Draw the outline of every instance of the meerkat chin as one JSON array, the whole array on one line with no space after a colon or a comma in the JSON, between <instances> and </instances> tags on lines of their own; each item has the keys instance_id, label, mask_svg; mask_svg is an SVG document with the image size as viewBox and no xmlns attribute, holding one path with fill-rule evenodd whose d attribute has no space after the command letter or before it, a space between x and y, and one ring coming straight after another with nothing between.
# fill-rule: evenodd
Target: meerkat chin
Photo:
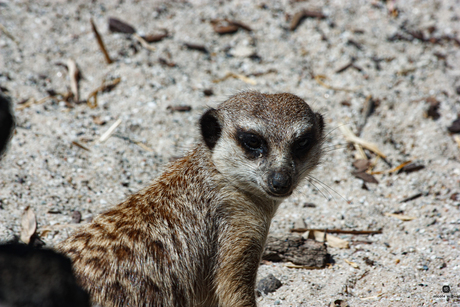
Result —
<instances>
[{"instance_id":1,"label":"meerkat chin","mask_svg":"<svg viewBox=\"0 0 460 307\"><path fill-rule=\"evenodd\" d=\"M231 97L216 108L206 111L199 121L202 139L188 155L172 164L148 187L131 196L111 210L100 215L57 247L72 259L74 271L80 283L90 294L93 302L106 307L123 306L256 306L255 285L257 271L271 221L278 206L317 165L321 157L324 123L321 115L312 111L308 104L297 96L285 93L272 95L255 92L243 92Z\"/></svg>"}]
</instances>

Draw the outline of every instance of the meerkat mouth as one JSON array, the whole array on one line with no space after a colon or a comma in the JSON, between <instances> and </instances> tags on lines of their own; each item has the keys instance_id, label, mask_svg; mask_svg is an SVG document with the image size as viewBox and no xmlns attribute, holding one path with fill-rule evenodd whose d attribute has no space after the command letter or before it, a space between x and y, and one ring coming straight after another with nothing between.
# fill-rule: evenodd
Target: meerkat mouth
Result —
<instances>
[{"instance_id":1,"label":"meerkat mouth","mask_svg":"<svg viewBox=\"0 0 460 307\"><path fill-rule=\"evenodd\" d=\"M272 197L280 199L278 198L285 198L290 196L290 194L291 196L293 192L292 190L286 193L281 194L277 194L272 192L268 190L265 190L266 193Z\"/></svg>"}]
</instances>

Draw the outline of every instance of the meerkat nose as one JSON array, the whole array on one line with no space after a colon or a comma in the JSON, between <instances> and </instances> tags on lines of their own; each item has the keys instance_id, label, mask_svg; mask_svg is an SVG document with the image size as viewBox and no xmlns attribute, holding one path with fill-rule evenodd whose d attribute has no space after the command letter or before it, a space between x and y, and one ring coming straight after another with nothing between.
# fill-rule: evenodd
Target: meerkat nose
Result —
<instances>
[{"instance_id":1,"label":"meerkat nose","mask_svg":"<svg viewBox=\"0 0 460 307\"><path fill-rule=\"evenodd\" d=\"M279 171L276 171L272 172L269 176L269 187L271 192L275 194L281 195L285 194L289 192L292 184L292 179L289 173L283 170Z\"/></svg>"}]
</instances>

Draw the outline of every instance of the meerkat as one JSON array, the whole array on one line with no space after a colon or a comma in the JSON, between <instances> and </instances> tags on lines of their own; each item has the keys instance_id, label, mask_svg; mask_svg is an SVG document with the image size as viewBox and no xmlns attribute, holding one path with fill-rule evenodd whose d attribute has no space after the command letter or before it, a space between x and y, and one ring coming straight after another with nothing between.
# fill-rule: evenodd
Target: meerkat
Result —
<instances>
[{"instance_id":1,"label":"meerkat","mask_svg":"<svg viewBox=\"0 0 460 307\"><path fill-rule=\"evenodd\" d=\"M0 91L0 160L3 154L6 149L9 139L10 140L14 126L14 118L11 111L10 106L10 100L4 95Z\"/></svg>"},{"instance_id":2,"label":"meerkat","mask_svg":"<svg viewBox=\"0 0 460 307\"><path fill-rule=\"evenodd\" d=\"M0 244L0 307L29 307L33 306L54 307L90 307L90 302L89 295L78 285L75 277L73 274L70 259L50 249L43 249L23 244L9 242L5 244Z\"/></svg>"},{"instance_id":3,"label":"meerkat","mask_svg":"<svg viewBox=\"0 0 460 307\"><path fill-rule=\"evenodd\" d=\"M321 115L312 111L305 101L293 94L262 94L258 92L242 92L231 97L216 108L207 110L199 121L202 139L188 155L174 162L150 186L131 196L113 209L98 216L89 224L61 244L58 249L72 259L75 274L83 287L89 292L93 302L106 307L137 306L256 306L255 285L256 275L271 221L279 205L319 163L322 153L324 123Z\"/></svg>"}]
</instances>

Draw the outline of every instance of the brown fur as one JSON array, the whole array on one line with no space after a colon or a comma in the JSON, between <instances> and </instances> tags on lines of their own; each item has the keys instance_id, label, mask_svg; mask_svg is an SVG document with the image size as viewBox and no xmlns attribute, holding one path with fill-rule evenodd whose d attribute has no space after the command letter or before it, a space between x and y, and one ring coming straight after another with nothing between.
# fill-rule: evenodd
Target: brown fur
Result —
<instances>
[{"instance_id":1,"label":"brown fur","mask_svg":"<svg viewBox=\"0 0 460 307\"><path fill-rule=\"evenodd\" d=\"M149 187L133 195L113 209L99 216L60 245L59 249L72 259L75 272L81 284L89 291L93 301L107 307L116 306L256 306L254 288L257 270L271 221L279 204L318 163L321 153L323 123L320 115L312 112L304 101L291 94L266 95L255 92L245 92L232 97L217 108L206 112L200 121L203 139L187 156L175 162ZM265 143L260 155L249 152L237 137L239 130L249 131L261 136ZM308 140L312 145L299 156L291 154L301 131L310 131ZM284 182L283 195L279 192Z\"/></svg>"}]
</instances>

